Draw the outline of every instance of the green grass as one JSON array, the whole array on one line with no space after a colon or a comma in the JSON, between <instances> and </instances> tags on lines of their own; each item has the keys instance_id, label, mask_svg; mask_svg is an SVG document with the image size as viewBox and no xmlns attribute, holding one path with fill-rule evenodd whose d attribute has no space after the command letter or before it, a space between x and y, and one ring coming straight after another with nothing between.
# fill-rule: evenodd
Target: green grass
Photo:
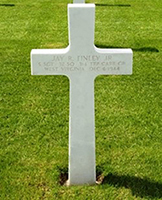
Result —
<instances>
[{"instance_id":1,"label":"green grass","mask_svg":"<svg viewBox=\"0 0 162 200\"><path fill-rule=\"evenodd\" d=\"M95 81L96 151L96 158L97 172L104 176L103 184L96 186L86 186L66 187L59 184L60 174L67 171L68 163L69 85L68 79L63 76L30 76L30 50L36 48L62 48L68 46L67 5L71 1L59 0L55 1L43 0L27 0L23 1L17 0L1 0L0 5L0 95L0 171L0 199L4 200L33 199L92 199L119 200L162 199L162 33L162 2L158 0L100 0L96 1L96 19L95 42L96 46L109 48L114 47L129 47L133 49L134 55L132 76L99 76ZM95 1L89 0L89 4Z\"/></svg>"}]
</instances>

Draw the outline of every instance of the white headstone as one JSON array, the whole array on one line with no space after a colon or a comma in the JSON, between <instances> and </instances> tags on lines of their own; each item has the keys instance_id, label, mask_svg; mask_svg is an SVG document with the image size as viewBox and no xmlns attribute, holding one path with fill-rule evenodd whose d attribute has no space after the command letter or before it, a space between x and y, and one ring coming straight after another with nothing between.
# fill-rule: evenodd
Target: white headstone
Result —
<instances>
[{"instance_id":1,"label":"white headstone","mask_svg":"<svg viewBox=\"0 0 162 200\"><path fill-rule=\"evenodd\" d=\"M94 46L94 35L95 13L95 4L69 4L68 8L69 41L69 46L64 49L40 49L32 50L31 53L32 75L65 75L69 77L70 83L70 112L69 135L69 185L94 184L96 180L95 153L95 137L94 104L94 79L99 75L120 75L132 74L132 49L99 49Z\"/></svg>"},{"instance_id":2,"label":"white headstone","mask_svg":"<svg viewBox=\"0 0 162 200\"><path fill-rule=\"evenodd\" d=\"M73 0L73 3L85 3L85 0Z\"/></svg>"}]
</instances>

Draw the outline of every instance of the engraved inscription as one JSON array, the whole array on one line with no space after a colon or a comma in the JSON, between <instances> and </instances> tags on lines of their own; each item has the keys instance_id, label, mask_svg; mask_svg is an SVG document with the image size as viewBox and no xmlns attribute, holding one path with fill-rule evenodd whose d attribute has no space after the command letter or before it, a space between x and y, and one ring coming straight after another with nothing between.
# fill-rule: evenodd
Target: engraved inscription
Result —
<instances>
[{"instance_id":1,"label":"engraved inscription","mask_svg":"<svg viewBox=\"0 0 162 200\"><path fill-rule=\"evenodd\" d=\"M53 56L53 60L51 61L56 62L63 61L64 57L65 56Z\"/></svg>"},{"instance_id":2,"label":"engraved inscription","mask_svg":"<svg viewBox=\"0 0 162 200\"><path fill-rule=\"evenodd\" d=\"M64 67L60 69L65 72L68 71L84 71L85 69L81 67Z\"/></svg>"},{"instance_id":3,"label":"engraved inscription","mask_svg":"<svg viewBox=\"0 0 162 200\"><path fill-rule=\"evenodd\" d=\"M40 62L38 63L39 67L43 67L45 71L54 72L81 72L86 71L99 72L100 70L101 74L103 71L104 73L109 72L120 71L120 67L121 67L126 64L125 62L120 60L116 61L117 60L112 58L114 57L111 55L86 55L69 56L61 55L54 55L51 60L47 62Z\"/></svg>"},{"instance_id":4,"label":"engraved inscription","mask_svg":"<svg viewBox=\"0 0 162 200\"><path fill-rule=\"evenodd\" d=\"M105 71L103 72L108 71L119 71L120 69L120 67L90 67L90 69L89 67L90 71Z\"/></svg>"},{"instance_id":5,"label":"engraved inscription","mask_svg":"<svg viewBox=\"0 0 162 200\"><path fill-rule=\"evenodd\" d=\"M88 55L89 56L85 55L87 56L84 55L82 56L77 56L77 61L85 62L89 61L90 62L91 61L95 61L93 62L99 61L100 57L101 56L97 56L93 55L92 56Z\"/></svg>"}]
</instances>

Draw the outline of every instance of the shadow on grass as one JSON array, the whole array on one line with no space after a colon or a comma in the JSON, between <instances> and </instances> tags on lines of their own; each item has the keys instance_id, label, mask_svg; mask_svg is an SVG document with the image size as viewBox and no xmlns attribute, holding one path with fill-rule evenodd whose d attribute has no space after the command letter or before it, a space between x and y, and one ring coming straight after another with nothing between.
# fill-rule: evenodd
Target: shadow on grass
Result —
<instances>
[{"instance_id":1,"label":"shadow on grass","mask_svg":"<svg viewBox=\"0 0 162 200\"><path fill-rule=\"evenodd\" d=\"M155 182L150 180L146 178L140 178L132 176L121 175L121 176L113 174L107 174L109 175L105 176L102 183L103 185L108 184L113 186L117 188L122 187L128 188L132 190L132 195L141 197L142 198L146 197L153 198L162 198L162 183Z\"/></svg>"},{"instance_id":2,"label":"shadow on grass","mask_svg":"<svg viewBox=\"0 0 162 200\"><path fill-rule=\"evenodd\" d=\"M115 7L131 7L131 5L129 4L114 4L116 5L112 4L94 4L97 6L102 6Z\"/></svg>"},{"instance_id":3,"label":"shadow on grass","mask_svg":"<svg viewBox=\"0 0 162 200\"><path fill-rule=\"evenodd\" d=\"M105 176L103 174L103 170L101 166L97 166L96 169L96 183L100 185L109 185L113 186L117 188L121 188L123 187L131 190L132 191L132 195L137 197L153 199L154 198L162 198L162 183L156 182L151 180L147 178L141 178L133 176L124 175L120 175L114 174L111 173ZM59 173L59 185L63 186L64 185L68 179L68 168L66 167L60 168L62 167L57 167L57 169Z\"/></svg>"},{"instance_id":4,"label":"shadow on grass","mask_svg":"<svg viewBox=\"0 0 162 200\"><path fill-rule=\"evenodd\" d=\"M134 51L141 52L158 52L160 51L156 48L152 47L148 47L134 48L128 47L130 48ZM112 49L110 48L114 49L112 48L118 48L116 49L121 48L129 48L127 47L120 47L112 46L96 44L96 47L101 48L108 48Z\"/></svg>"},{"instance_id":5,"label":"shadow on grass","mask_svg":"<svg viewBox=\"0 0 162 200\"><path fill-rule=\"evenodd\" d=\"M5 7L9 6L10 7L15 6L15 4L0 4L0 6L7 6Z\"/></svg>"},{"instance_id":6,"label":"shadow on grass","mask_svg":"<svg viewBox=\"0 0 162 200\"><path fill-rule=\"evenodd\" d=\"M62 186L64 186L66 182L68 179L68 168L66 167L61 167L57 166L57 170L59 173L59 177L58 184Z\"/></svg>"}]
</instances>

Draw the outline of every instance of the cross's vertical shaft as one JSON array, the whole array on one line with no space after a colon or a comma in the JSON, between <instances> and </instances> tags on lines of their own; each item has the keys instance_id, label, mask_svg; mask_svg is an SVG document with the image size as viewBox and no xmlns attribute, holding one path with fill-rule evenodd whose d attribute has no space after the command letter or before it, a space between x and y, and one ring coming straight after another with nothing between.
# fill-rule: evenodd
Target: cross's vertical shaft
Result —
<instances>
[{"instance_id":1,"label":"cross's vertical shaft","mask_svg":"<svg viewBox=\"0 0 162 200\"><path fill-rule=\"evenodd\" d=\"M75 76L70 77L70 117L69 150L69 185L91 184L95 184L96 179L95 160L95 137L94 106L94 75L86 74L84 70L82 72L76 73ZM95 6L91 4L92 5L86 5L81 7L73 6L70 7L69 16L69 35L70 47L71 51L76 53L78 60L76 66L79 66L80 58L91 54L94 50L94 30Z\"/></svg>"},{"instance_id":2,"label":"cross's vertical shaft","mask_svg":"<svg viewBox=\"0 0 162 200\"><path fill-rule=\"evenodd\" d=\"M94 184L96 176L95 173L95 133L94 126L95 128L94 119L94 81L92 77L84 77L81 76L71 79L70 90L70 124L69 147L69 185L88 184Z\"/></svg>"}]
</instances>

